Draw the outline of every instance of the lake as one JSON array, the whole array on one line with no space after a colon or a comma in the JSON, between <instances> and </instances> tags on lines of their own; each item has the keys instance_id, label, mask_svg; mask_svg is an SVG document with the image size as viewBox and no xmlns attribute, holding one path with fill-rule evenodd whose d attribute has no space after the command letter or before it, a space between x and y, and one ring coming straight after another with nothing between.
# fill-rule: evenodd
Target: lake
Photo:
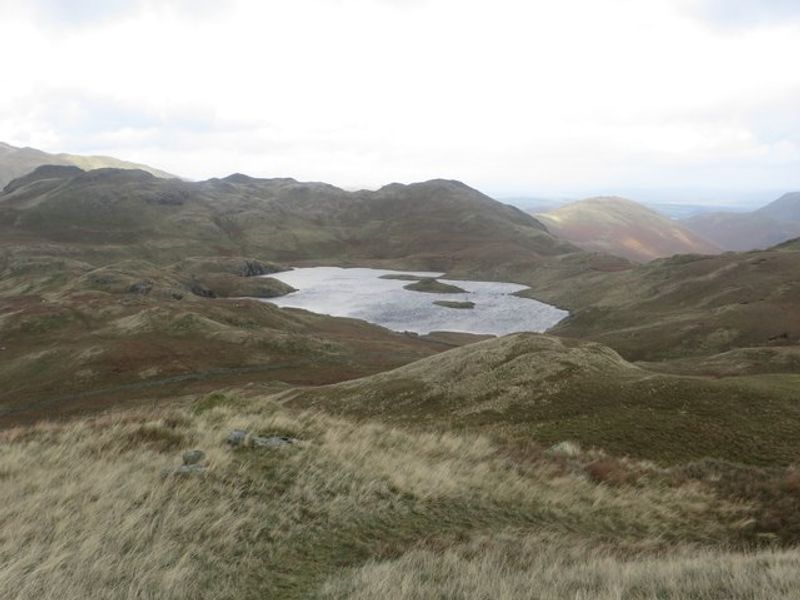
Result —
<instances>
[{"instance_id":1,"label":"lake","mask_svg":"<svg viewBox=\"0 0 800 600\"><path fill-rule=\"evenodd\" d=\"M464 289L466 293L434 293L411 291L403 288L413 281L381 278L386 275L412 275L420 277L440 277L442 273L397 271L363 268L314 267L296 269L269 275L299 290L285 296L263 300L281 307L294 307L332 316L357 318L397 331L408 331L425 334L435 331L445 331L499 335L522 331L542 332L552 327L567 316L568 312L541 302L511 295L527 287L522 285L507 283L437 279ZM436 305L434 301L474 302L474 309L453 308Z\"/></svg>"}]
</instances>

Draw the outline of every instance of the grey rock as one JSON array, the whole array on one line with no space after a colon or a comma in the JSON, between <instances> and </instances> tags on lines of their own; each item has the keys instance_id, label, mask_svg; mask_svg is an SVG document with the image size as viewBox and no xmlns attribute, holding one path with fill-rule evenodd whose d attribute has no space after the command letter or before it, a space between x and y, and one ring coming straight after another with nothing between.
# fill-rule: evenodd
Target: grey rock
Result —
<instances>
[{"instance_id":1,"label":"grey rock","mask_svg":"<svg viewBox=\"0 0 800 600\"><path fill-rule=\"evenodd\" d=\"M248 433L244 430L237 429L230 432L226 439L226 443L234 447L238 447L244 444Z\"/></svg>"},{"instance_id":2,"label":"grey rock","mask_svg":"<svg viewBox=\"0 0 800 600\"><path fill-rule=\"evenodd\" d=\"M250 442L253 447L277 447L294 444L299 440L295 438L284 436L252 436Z\"/></svg>"},{"instance_id":3,"label":"grey rock","mask_svg":"<svg viewBox=\"0 0 800 600\"><path fill-rule=\"evenodd\" d=\"M183 455L183 462L184 466L192 466L199 465L205 458L205 453L201 450L195 449L185 452Z\"/></svg>"}]
</instances>

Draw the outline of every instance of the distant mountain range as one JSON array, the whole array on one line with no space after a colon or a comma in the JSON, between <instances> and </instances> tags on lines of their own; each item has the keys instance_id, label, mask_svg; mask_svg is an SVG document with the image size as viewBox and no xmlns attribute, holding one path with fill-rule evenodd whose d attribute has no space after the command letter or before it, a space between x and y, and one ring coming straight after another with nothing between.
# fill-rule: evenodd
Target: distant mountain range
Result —
<instances>
[{"instance_id":1,"label":"distant mountain range","mask_svg":"<svg viewBox=\"0 0 800 600\"><path fill-rule=\"evenodd\" d=\"M689 230L680 223L631 200L613 197L599 197L572 203L551 211L536 215L548 228L555 235L571 242L584 249L621 256L637 262L644 262L677 254L714 254L720 251L718 247Z\"/></svg>"},{"instance_id":2,"label":"distant mountain range","mask_svg":"<svg viewBox=\"0 0 800 600\"><path fill-rule=\"evenodd\" d=\"M106 156L87 156L62 153L58 154L53 154L29 147L19 148L0 142L0 189L13 180L29 173L41 165L75 166L85 170L102 168L138 169L148 172L158 177L167 178L174 178L175 176L159 169Z\"/></svg>"},{"instance_id":3,"label":"distant mountain range","mask_svg":"<svg viewBox=\"0 0 800 600\"><path fill-rule=\"evenodd\" d=\"M720 212L701 214L682 220L683 225L695 233L709 240L724 250L744 251L767 248L800 235L800 192L786 194L773 202L755 211L746 213Z\"/></svg>"}]
</instances>

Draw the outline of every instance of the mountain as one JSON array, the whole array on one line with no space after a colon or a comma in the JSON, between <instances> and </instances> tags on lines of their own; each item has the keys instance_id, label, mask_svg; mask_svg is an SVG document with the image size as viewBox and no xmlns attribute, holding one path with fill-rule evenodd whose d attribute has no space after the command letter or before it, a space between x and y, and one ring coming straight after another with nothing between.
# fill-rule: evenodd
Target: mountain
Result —
<instances>
[{"instance_id":1,"label":"mountain","mask_svg":"<svg viewBox=\"0 0 800 600\"><path fill-rule=\"evenodd\" d=\"M29 173L38 167L44 165L76 166L86 170L101 168L140 169L159 177L168 178L174 178L175 176L161 170L107 156L90 156L66 154L51 154L30 147L18 148L0 141L0 189L14 179Z\"/></svg>"},{"instance_id":2,"label":"mountain","mask_svg":"<svg viewBox=\"0 0 800 600\"><path fill-rule=\"evenodd\" d=\"M140 170L102 169L86 172L64 167L46 167L8 184L0 198L0 229L8 239L37 239L55 243L99 246L110 258L136 256L162 261L192 256L224 254L256 255L265 260L368 261L384 264L395 262L441 271L456 263L490 264L513 258L536 261L544 257L579 251L576 247L552 236L541 222L518 209L498 202L458 181L436 180L408 185L390 184L376 191L348 192L327 184L298 182L292 179L255 179L240 174L199 183L162 179Z\"/></svg>"},{"instance_id":3,"label":"mountain","mask_svg":"<svg viewBox=\"0 0 800 600\"><path fill-rule=\"evenodd\" d=\"M756 214L766 215L773 218L787 221L800 222L800 192L795 192L786 194L769 204L755 211Z\"/></svg>"},{"instance_id":4,"label":"mountain","mask_svg":"<svg viewBox=\"0 0 800 600\"><path fill-rule=\"evenodd\" d=\"M582 251L550 235L539 221L517 209L495 201L459 182L439 180L408 185L392 184L373 192L348 192L323 183L303 183L290 179L255 179L239 174L197 183L158 178L141 170L100 169L86 172L74 166L47 165L7 184L0 198L0 324L5 349L0 370L0 422L3 404L14 406L12 419L35 418L40 401L59 414L99 404L110 395L116 404L145 385L208 385L207 380L252 380L310 382L351 377L392 367L472 339L468 336L450 336L442 340L399 334L360 322L317 315L297 316L260 303L228 301L230 297L270 297L292 291L278 281L251 277L268 274L287 264L377 265L447 271L451 265L467 265L482 272L487 266L516 260L533 267L553 257ZM102 351L92 351L100 335ZM30 369L40 369L40 376L29 377ZM43 355L42 344L54 346Z\"/></svg>"},{"instance_id":5,"label":"mountain","mask_svg":"<svg viewBox=\"0 0 800 600\"><path fill-rule=\"evenodd\" d=\"M576 202L536 216L557 236L569 241L586 250L601 252L624 257L637 262L644 262L677 254L713 254L720 251L716 246L695 234L680 224L647 207L627 199L612 197L599 197Z\"/></svg>"},{"instance_id":6,"label":"mountain","mask_svg":"<svg viewBox=\"0 0 800 600\"><path fill-rule=\"evenodd\" d=\"M790 193L755 211L746 213L717 212L698 215L682 220L682 224L695 233L710 240L725 250L742 251L767 248L800 235L800 193Z\"/></svg>"}]
</instances>

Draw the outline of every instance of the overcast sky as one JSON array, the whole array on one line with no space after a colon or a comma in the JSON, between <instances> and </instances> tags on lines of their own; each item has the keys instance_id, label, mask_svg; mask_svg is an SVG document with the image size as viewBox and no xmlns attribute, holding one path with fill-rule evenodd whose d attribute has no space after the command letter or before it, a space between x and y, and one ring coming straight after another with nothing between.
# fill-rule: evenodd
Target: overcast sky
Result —
<instances>
[{"instance_id":1,"label":"overcast sky","mask_svg":"<svg viewBox=\"0 0 800 600\"><path fill-rule=\"evenodd\" d=\"M748 196L800 189L800 0L299 0L0 0L0 141L55 151L108 154L153 165L197 180L233 172L326 181L349 188L443 177L459 179L493 195L575 196L633 191L658 199L735 201Z\"/></svg>"}]
</instances>

